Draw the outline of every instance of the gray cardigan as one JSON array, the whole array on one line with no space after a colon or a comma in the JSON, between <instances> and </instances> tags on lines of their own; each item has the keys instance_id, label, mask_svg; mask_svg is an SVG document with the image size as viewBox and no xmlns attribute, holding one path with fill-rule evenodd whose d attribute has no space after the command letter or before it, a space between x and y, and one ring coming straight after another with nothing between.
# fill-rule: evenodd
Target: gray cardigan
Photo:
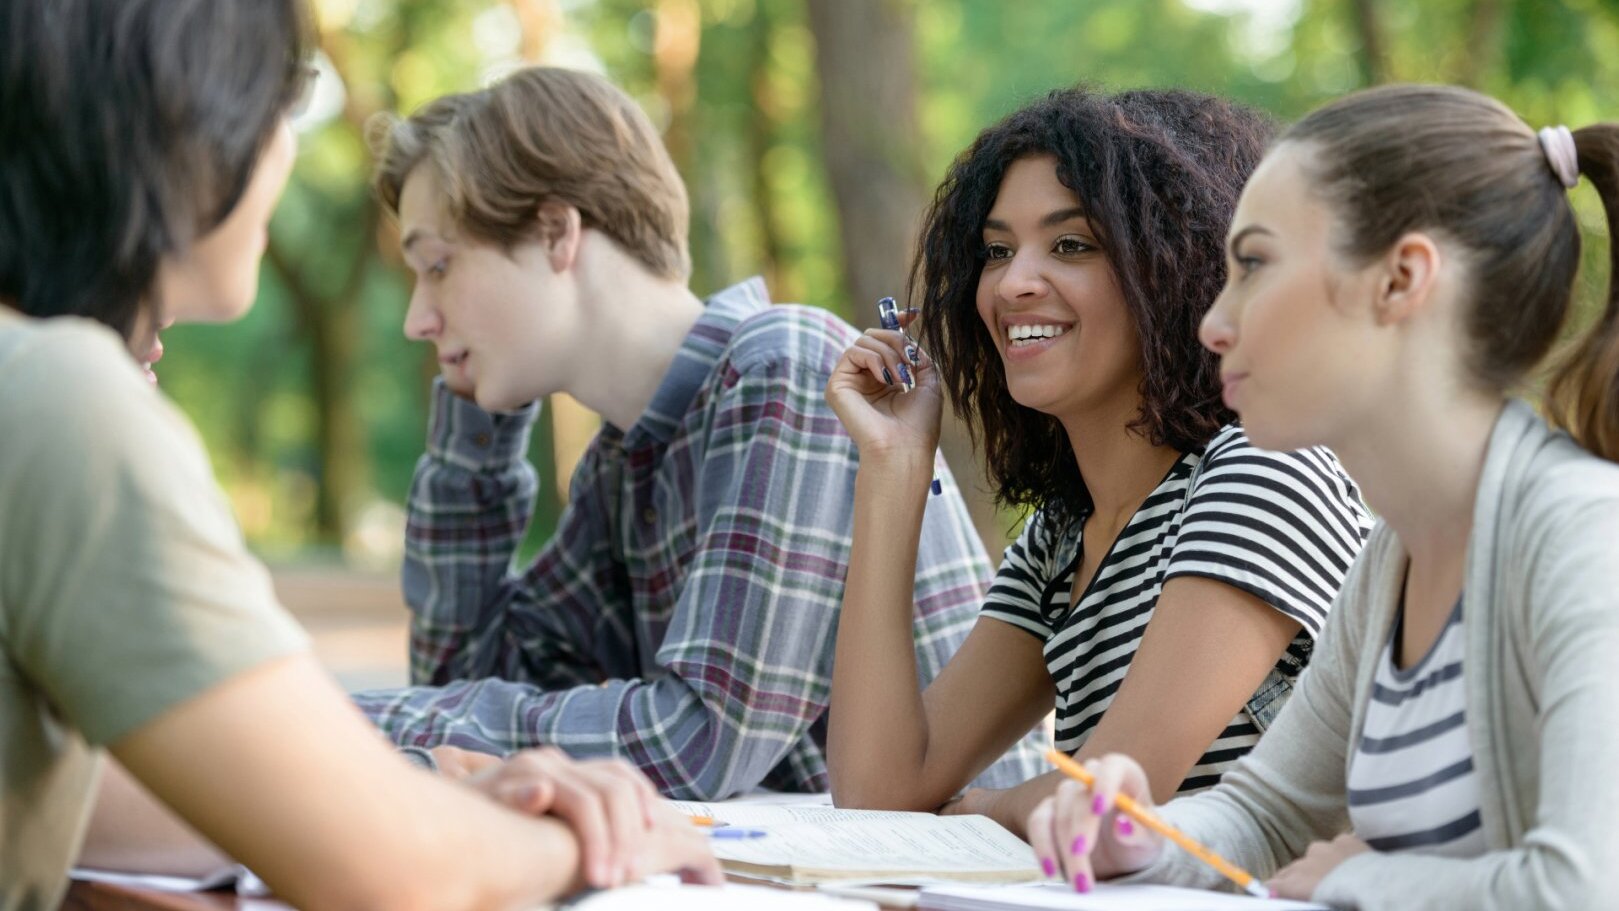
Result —
<instances>
[{"instance_id":1,"label":"gray cardigan","mask_svg":"<svg viewBox=\"0 0 1619 911\"><path fill-rule=\"evenodd\" d=\"M1471 860L1370 852L1347 860L1320 882L1314 900L1350 908L1619 909L1619 466L1592 455L1549 427L1523 401L1508 402L1492 433L1477 496L1465 572L1465 665L1467 713L1488 852ZM1407 556L1393 532L1380 523L1347 578L1308 668L1291 699L1256 748L1211 791L1170 802L1161 811L1168 820L1256 875L1266 878L1317 841L1346 831L1345 781L1350 744L1357 742L1380 649L1390 631ZM1227 884L1211 870L1171 845L1153 866L1129 878L1212 888Z\"/></svg>"}]
</instances>

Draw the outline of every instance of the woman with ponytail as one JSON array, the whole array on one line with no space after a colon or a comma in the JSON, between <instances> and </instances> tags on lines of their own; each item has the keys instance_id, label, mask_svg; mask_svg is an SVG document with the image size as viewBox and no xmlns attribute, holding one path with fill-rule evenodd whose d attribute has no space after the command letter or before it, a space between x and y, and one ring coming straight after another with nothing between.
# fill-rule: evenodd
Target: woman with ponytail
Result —
<instances>
[{"instance_id":1,"label":"woman with ponytail","mask_svg":"<svg viewBox=\"0 0 1619 911\"><path fill-rule=\"evenodd\" d=\"M1220 355L1224 394L1256 445L1278 449L1323 445L1336 451L1381 520L1342 588L1307 674L1265 738L1212 791L1169 802L1160 811L1172 824L1268 882L1279 895L1359 908L1619 908L1619 783L1619 675L1619 298L1612 284L1598 324L1554 370L1545 418L1514 394L1547 358L1567 315L1580 253L1579 230L1566 194L1584 175L1601 194L1611 225L1619 211L1619 125L1533 130L1499 102L1460 88L1397 86L1357 93L1320 109L1288 131L1256 170L1238 205L1229 236L1230 279L1202 327L1203 342ZM1067 784L1029 817L1030 839L1072 879L1121 877L1215 888L1224 882L1210 868L1113 814L1119 794L1151 803L1138 761L1115 753L1093 761L1095 792Z\"/></svg>"}]
</instances>

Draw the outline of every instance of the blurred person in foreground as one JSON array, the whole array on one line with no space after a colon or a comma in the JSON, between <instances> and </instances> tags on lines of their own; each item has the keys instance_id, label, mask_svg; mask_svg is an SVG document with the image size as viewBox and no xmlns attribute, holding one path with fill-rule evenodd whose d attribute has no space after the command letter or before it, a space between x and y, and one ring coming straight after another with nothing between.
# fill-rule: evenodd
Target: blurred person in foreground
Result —
<instances>
[{"instance_id":1,"label":"blurred person in foreground","mask_svg":"<svg viewBox=\"0 0 1619 911\"><path fill-rule=\"evenodd\" d=\"M515 908L651 872L684 868L696 879L718 879L706 842L623 764L578 765L553 752L524 754L469 781L486 793L427 774L392 752L312 658L307 637L276 601L266 571L246 550L195 432L139 368L158 355L157 330L175 320L234 320L251 307L270 214L291 170L296 142L285 118L305 73L306 31L296 0L13 0L0 17L0 520L0 908L55 908L70 864L190 875L236 857L294 905L306 908Z\"/></svg>"}]
</instances>

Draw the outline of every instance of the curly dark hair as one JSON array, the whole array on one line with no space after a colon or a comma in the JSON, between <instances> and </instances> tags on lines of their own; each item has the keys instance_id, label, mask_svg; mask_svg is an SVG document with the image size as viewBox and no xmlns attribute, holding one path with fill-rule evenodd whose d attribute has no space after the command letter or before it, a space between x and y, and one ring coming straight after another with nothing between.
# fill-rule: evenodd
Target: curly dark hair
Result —
<instances>
[{"instance_id":1,"label":"curly dark hair","mask_svg":"<svg viewBox=\"0 0 1619 911\"><path fill-rule=\"evenodd\" d=\"M1057 529L1082 514L1090 503L1068 436L1056 418L1017 404L1009 393L996 344L977 312L975 299L983 261L982 229L1007 169L1017 159L1038 155L1054 156L1058 180L1076 194L1113 269L1141 340L1141 411L1129 427L1154 443L1186 451L1199 449L1236 416L1221 403L1216 356L1198 342L1198 325L1225 281L1224 237L1243 185L1262 156L1274 125L1258 112L1215 97L1178 90L1141 90L1110 94L1082 86L1053 92L986 130L953 162L926 215L910 277L910 297L920 309L921 333L957 413L986 451L987 473L1001 505L1044 509Z\"/></svg>"}]
</instances>

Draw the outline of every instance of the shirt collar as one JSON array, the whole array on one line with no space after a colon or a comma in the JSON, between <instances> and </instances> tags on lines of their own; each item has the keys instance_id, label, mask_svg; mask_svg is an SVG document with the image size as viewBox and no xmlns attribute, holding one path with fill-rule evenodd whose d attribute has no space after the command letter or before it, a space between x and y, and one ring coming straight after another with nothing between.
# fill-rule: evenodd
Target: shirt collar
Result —
<instances>
[{"instance_id":1,"label":"shirt collar","mask_svg":"<svg viewBox=\"0 0 1619 911\"><path fill-rule=\"evenodd\" d=\"M686 335L647 409L625 433L623 444L626 449L634 449L653 443L669 443L691 404L710 377L739 325L748 318L771 305L768 290L762 278L755 276L716 293L706 300L702 314Z\"/></svg>"}]
</instances>

